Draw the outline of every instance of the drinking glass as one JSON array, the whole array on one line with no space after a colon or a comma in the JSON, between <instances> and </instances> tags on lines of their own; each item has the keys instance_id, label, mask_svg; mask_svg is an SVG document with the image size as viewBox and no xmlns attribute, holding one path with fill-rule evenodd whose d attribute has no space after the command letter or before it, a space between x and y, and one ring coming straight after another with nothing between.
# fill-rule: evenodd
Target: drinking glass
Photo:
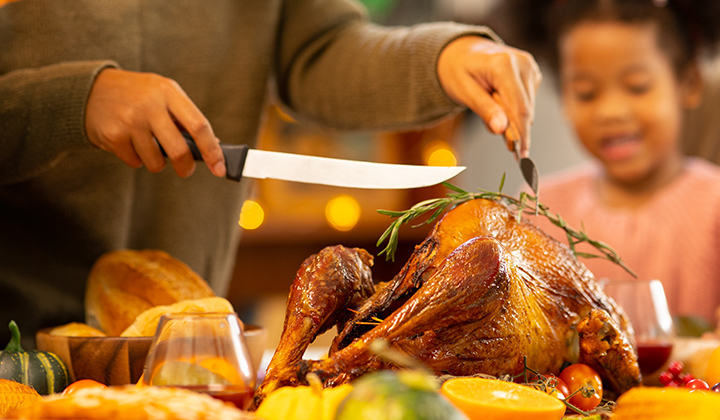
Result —
<instances>
[{"instance_id":1,"label":"drinking glass","mask_svg":"<svg viewBox=\"0 0 720 420\"><path fill-rule=\"evenodd\" d=\"M638 362L643 376L648 376L658 371L666 362L671 354L674 337L674 329L662 283L658 280L612 280L602 279L600 282L606 294L610 296L626 313L634 330L638 354Z\"/></svg>"},{"instance_id":2,"label":"drinking glass","mask_svg":"<svg viewBox=\"0 0 720 420\"><path fill-rule=\"evenodd\" d=\"M205 393L223 401L227 401L244 410L248 408L253 398L256 378L242 330L242 325L235 313L185 313L164 315L160 319L159 324L148 354L142 380L147 385L183 387L195 391Z\"/></svg>"}]
</instances>

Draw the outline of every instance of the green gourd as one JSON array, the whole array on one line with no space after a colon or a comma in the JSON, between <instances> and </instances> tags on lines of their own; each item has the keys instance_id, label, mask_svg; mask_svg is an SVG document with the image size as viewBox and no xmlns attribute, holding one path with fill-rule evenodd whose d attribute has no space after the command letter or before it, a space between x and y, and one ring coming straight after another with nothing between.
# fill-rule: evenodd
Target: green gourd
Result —
<instances>
[{"instance_id":1,"label":"green gourd","mask_svg":"<svg viewBox=\"0 0 720 420\"><path fill-rule=\"evenodd\" d=\"M353 383L353 388L339 406L334 420L467 420L467 417L438 392L438 384L435 379L424 372L413 370L402 370L396 371L384 370L364 375Z\"/></svg>"},{"instance_id":2,"label":"green gourd","mask_svg":"<svg viewBox=\"0 0 720 420\"><path fill-rule=\"evenodd\" d=\"M67 367L61 359L54 353L33 350L28 352L21 347L19 328L15 322L11 320L9 327L11 334L11 339L6 348L0 352L0 378L12 380L33 387L40 395L47 395L63 391L69 384L69 375Z\"/></svg>"}]
</instances>

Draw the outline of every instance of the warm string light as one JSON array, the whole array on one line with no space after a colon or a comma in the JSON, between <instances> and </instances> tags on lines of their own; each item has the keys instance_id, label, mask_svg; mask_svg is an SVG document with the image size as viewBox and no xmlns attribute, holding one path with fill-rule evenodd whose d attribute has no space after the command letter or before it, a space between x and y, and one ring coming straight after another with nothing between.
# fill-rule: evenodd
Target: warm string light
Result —
<instances>
[{"instance_id":1,"label":"warm string light","mask_svg":"<svg viewBox=\"0 0 720 420\"><path fill-rule=\"evenodd\" d=\"M450 145L446 142L442 140L435 140L424 146L422 153L424 164L431 166L457 166L457 159Z\"/></svg>"},{"instance_id":2,"label":"warm string light","mask_svg":"<svg viewBox=\"0 0 720 420\"><path fill-rule=\"evenodd\" d=\"M340 195L329 200L325 208L325 214L326 220L331 227L339 231L348 231L355 227L360 219L361 211L361 207L357 199L349 195ZM253 200L246 200L243 204L239 218L239 225L246 230L253 230L257 229L263 224L265 217L265 212L262 206L257 202Z\"/></svg>"},{"instance_id":3,"label":"warm string light","mask_svg":"<svg viewBox=\"0 0 720 420\"><path fill-rule=\"evenodd\" d=\"M253 230L259 228L264 221L265 213L262 207L258 202L251 200L246 200L243 204L239 218L239 225L246 230Z\"/></svg>"},{"instance_id":4,"label":"warm string light","mask_svg":"<svg viewBox=\"0 0 720 420\"><path fill-rule=\"evenodd\" d=\"M339 231L348 231L355 227L360 218L361 211L361 207L358 201L353 196L343 194L332 198L327 204L325 208L325 213L326 219L330 226Z\"/></svg>"}]
</instances>

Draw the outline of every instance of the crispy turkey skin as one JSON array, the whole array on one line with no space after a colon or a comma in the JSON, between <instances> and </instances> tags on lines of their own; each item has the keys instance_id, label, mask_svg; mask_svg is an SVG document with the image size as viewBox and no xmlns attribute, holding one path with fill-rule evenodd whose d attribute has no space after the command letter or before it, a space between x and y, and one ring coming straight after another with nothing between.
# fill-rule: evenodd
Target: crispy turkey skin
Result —
<instances>
[{"instance_id":1,"label":"crispy turkey skin","mask_svg":"<svg viewBox=\"0 0 720 420\"><path fill-rule=\"evenodd\" d=\"M394 347L410 355L438 374L469 375L480 373L495 375L521 373L526 359L528 367L541 372L558 374L564 363L584 362L595 368L614 391L620 393L640 383L641 377L633 344L632 329L624 313L598 286L593 276L566 246L552 239L525 219L519 223L505 206L492 200L476 199L459 205L444 215L395 277L370 293L372 259L364 250L330 247L309 258L303 264L291 289L281 341L269 365L265 379L256 392L256 403L279 386L303 384L306 373L314 373L329 387L353 380L364 373L386 367L368 348L373 339L385 339ZM330 327L336 323L339 332L330 349L328 358L315 361L302 360L302 353L319 332Z\"/></svg>"}]
</instances>

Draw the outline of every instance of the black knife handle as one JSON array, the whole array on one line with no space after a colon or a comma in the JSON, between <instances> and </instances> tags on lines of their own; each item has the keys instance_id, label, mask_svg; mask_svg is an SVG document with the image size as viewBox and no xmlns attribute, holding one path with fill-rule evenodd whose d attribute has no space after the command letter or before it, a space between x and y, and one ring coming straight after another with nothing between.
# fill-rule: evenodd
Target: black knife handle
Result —
<instances>
[{"instance_id":1,"label":"black knife handle","mask_svg":"<svg viewBox=\"0 0 720 420\"><path fill-rule=\"evenodd\" d=\"M226 170L226 178L236 181L240 181L245 162L249 148L248 145L239 145L219 143L225 158ZM190 150L195 161L203 161L202 156L193 138L187 133L182 132L182 134ZM167 156L166 152L158 142L158 144L163 155Z\"/></svg>"}]
</instances>

